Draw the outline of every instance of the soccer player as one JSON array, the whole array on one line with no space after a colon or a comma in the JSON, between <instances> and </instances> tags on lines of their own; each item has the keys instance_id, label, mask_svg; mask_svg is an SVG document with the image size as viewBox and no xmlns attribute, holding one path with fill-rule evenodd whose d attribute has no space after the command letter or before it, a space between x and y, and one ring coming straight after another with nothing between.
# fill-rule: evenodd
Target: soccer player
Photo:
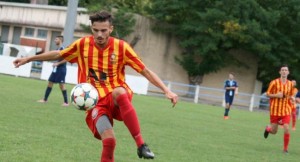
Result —
<instances>
[{"instance_id":1,"label":"soccer player","mask_svg":"<svg viewBox=\"0 0 300 162\"><path fill-rule=\"evenodd\" d=\"M267 95L270 99L270 125L266 126L264 133L264 137L267 138L269 134L269 133L274 134L276 134L278 129L278 125L283 125L284 133L284 144L283 151L284 153L288 153L288 146L290 139L289 125L290 121L291 111L290 103L289 105L290 100L295 100L293 93L293 85L292 81L288 80L287 78L289 74L289 69L287 65L282 65L279 70L280 78L275 79L270 82L267 92Z\"/></svg>"},{"instance_id":2,"label":"soccer player","mask_svg":"<svg viewBox=\"0 0 300 162\"><path fill-rule=\"evenodd\" d=\"M51 51L46 53L25 58L18 58L13 62L16 68L30 61L39 60L55 60L63 58L72 63L78 63L78 82L82 83L86 82L90 83L97 88L100 98L95 108L91 109L86 112L86 123L96 138L102 141L103 148L101 158L102 162L114 162L114 152L116 144L116 139L113 128L113 119L119 120L124 122L135 142L137 147L137 153L139 158L154 159L154 154L145 143L141 133L138 118L135 110L131 102L133 93L125 82L125 65L128 65L149 80L153 84L162 90L168 99L170 99L174 107L178 100L178 96L167 88L159 77L146 66L127 42L110 36L113 30L113 21L112 16L109 12L103 11L90 15L92 36L83 37L74 42L67 48L61 51Z\"/></svg>"},{"instance_id":3,"label":"soccer player","mask_svg":"<svg viewBox=\"0 0 300 162\"><path fill-rule=\"evenodd\" d=\"M292 111L292 116L291 114L292 120L292 130L296 130L296 123L297 117L297 113L296 106L297 108L296 102L295 102L292 100L290 100L291 107ZM297 92L298 94L298 89L296 87L296 81L294 80L292 80L293 86L293 96L296 97Z\"/></svg>"},{"instance_id":4,"label":"soccer player","mask_svg":"<svg viewBox=\"0 0 300 162\"><path fill-rule=\"evenodd\" d=\"M229 79L228 79L224 82L225 96L225 104L226 102L225 109L224 118L225 120L229 119L229 114L230 108L232 104L234 98L235 97L233 96L238 94L238 85L237 81L234 80L234 75L231 71L231 73L229 73Z\"/></svg>"},{"instance_id":5,"label":"soccer player","mask_svg":"<svg viewBox=\"0 0 300 162\"><path fill-rule=\"evenodd\" d=\"M66 67L66 63L67 61L63 59L60 59L56 61L58 62L53 63L53 69L51 74L48 80L48 84L43 99L36 101L42 103L46 103L48 100L48 98L52 90L53 84L58 83L60 88L61 89L64 101L62 105L63 106L69 106L67 95L67 91L65 85L65 80L67 68ZM54 41L57 47L58 47L57 50L63 50L64 48L62 44L63 42L63 36L56 36L56 37Z\"/></svg>"}]
</instances>

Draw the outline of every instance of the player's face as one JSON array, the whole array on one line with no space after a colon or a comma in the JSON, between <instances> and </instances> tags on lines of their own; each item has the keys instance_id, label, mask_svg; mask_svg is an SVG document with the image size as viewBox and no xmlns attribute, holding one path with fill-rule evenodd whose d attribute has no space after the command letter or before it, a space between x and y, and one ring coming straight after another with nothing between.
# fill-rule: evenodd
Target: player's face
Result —
<instances>
[{"instance_id":1,"label":"player's face","mask_svg":"<svg viewBox=\"0 0 300 162\"><path fill-rule=\"evenodd\" d=\"M92 32L94 37L95 42L98 46L102 47L102 48L106 46L108 42L108 39L110 35L113 30L113 26L107 21L103 22L94 22L91 27Z\"/></svg>"},{"instance_id":2,"label":"player's face","mask_svg":"<svg viewBox=\"0 0 300 162\"><path fill-rule=\"evenodd\" d=\"M235 79L234 78L233 74L229 74L229 79L231 80Z\"/></svg>"},{"instance_id":3,"label":"player's face","mask_svg":"<svg viewBox=\"0 0 300 162\"><path fill-rule=\"evenodd\" d=\"M287 78L287 77L289 73L289 71L288 67L282 67L279 72L282 78Z\"/></svg>"},{"instance_id":4,"label":"player's face","mask_svg":"<svg viewBox=\"0 0 300 162\"><path fill-rule=\"evenodd\" d=\"M59 38L55 38L55 40L54 41L57 46L60 45L61 40Z\"/></svg>"}]
</instances>

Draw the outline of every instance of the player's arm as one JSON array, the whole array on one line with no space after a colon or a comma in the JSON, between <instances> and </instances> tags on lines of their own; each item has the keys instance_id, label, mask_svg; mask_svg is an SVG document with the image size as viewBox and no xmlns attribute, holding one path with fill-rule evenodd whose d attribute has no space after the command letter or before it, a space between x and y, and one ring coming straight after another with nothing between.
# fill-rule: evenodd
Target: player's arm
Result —
<instances>
[{"instance_id":1,"label":"player's arm","mask_svg":"<svg viewBox=\"0 0 300 162\"><path fill-rule=\"evenodd\" d=\"M141 73L142 75L150 81L148 82L150 82L154 85L162 90L165 94L168 99L170 99L173 104L173 108L175 106L178 100L178 98L177 94L174 93L167 88L162 81L156 74L146 67L141 71Z\"/></svg>"},{"instance_id":2,"label":"player's arm","mask_svg":"<svg viewBox=\"0 0 300 162\"><path fill-rule=\"evenodd\" d=\"M237 96L238 92L238 87L235 87L235 93Z\"/></svg>"},{"instance_id":3,"label":"player's arm","mask_svg":"<svg viewBox=\"0 0 300 162\"><path fill-rule=\"evenodd\" d=\"M283 93L282 92L272 93L274 88L275 88L275 84L274 81L272 81L269 86L266 94L268 96L266 97L273 98L283 98Z\"/></svg>"},{"instance_id":4,"label":"player's arm","mask_svg":"<svg viewBox=\"0 0 300 162\"><path fill-rule=\"evenodd\" d=\"M53 63L53 66L58 66L67 62L67 60L61 60L61 61Z\"/></svg>"},{"instance_id":5,"label":"player's arm","mask_svg":"<svg viewBox=\"0 0 300 162\"><path fill-rule=\"evenodd\" d=\"M17 59L13 61L14 66L17 68L20 66L32 61L49 61L61 59L63 58L61 57L59 51L50 51L48 52L47 52L37 55L26 57L21 58L17 58Z\"/></svg>"}]
</instances>

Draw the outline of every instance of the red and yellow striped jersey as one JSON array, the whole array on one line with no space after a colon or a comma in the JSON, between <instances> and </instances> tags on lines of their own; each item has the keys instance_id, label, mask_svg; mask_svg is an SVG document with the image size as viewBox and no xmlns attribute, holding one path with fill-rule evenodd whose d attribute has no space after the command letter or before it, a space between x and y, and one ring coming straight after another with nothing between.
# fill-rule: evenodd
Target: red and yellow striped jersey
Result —
<instances>
[{"instance_id":1,"label":"red and yellow striped jersey","mask_svg":"<svg viewBox=\"0 0 300 162\"><path fill-rule=\"evenodd\" d=\"M270 98L270 115L275 116L283 116L290 115L291 113L290 97L293 96L293 84L291 81L287 80L286 83L282 83L281 79L279 78L270 82L270 84L267 91L267 94L277 94L278 92L282 92L284 96L283 98Z\"/></svg>"},{"instance_id":2,"label":"red and yellow striped jersey","mask_svg":"<svg viewBox=\"0 0 300 162\"><path fill-rule=\"evenodd\" d=\"M117 39L113 37L109 37L107 46L105 48L101 49L95 44L93 36L88 36L79 39L72 44L64 50L60 51L60 55L66 60L72 63L78 63L78 83L82 83L87 82L92 84L98 90L100 97L104 97L111 92L115 88L121 86L128 89L129 92L132 92L128 86L125 82L125 65L128 65L138 72L140 73L145 67L145 66L141 60L128 43L122 40Z\"/></svg>"}]
</instances>

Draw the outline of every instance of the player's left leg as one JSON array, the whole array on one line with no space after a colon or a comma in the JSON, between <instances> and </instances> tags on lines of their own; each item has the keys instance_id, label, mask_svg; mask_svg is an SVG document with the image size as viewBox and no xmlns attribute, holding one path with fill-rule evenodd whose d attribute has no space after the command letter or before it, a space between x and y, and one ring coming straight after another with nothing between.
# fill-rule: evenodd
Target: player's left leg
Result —
<instances>
[{"instance_id":1,"label":"player's left leg","mask_svg":"<svg viewBox=\"0 0 300 162\"><path fill-rule=\"evenodd\" d=\"M63 96L64 102L62 105L63 106L69 106L68 101L67 95L67 91L64 83L60 83L59 86L61 90Z\"/></svg>"},{"instance_id":2,"label":"player's left leg","mask_svg":"<svg viewBox=\"0 0 300 162\"><path fill-rule=\"evenodd\" d=\"M284 147L283 149L284 153L288 153L288 147L290 139L289 125L290 121L290 115L286 115L288 116L284 116L282 119L284 131Z\"/></svg>"},{"instance_id":3,"label":"player's left leg","mask_svg":"<svg viewBox=\"0 0 300 162\"><path fill-rule=\"evenodd\" d=\"M113 90L112 94L114 102L119 108L121 116L125 124L135 141L138 148L138 156L141 158L148 158L152 159L154 158L154 154L150 150L146 144L145 144L141 134L140 127L137 115L135 110L131 102L131 95L129 94L128 93L126 89L122 87L118 87Z\"/></svg>"}]
</instances>

